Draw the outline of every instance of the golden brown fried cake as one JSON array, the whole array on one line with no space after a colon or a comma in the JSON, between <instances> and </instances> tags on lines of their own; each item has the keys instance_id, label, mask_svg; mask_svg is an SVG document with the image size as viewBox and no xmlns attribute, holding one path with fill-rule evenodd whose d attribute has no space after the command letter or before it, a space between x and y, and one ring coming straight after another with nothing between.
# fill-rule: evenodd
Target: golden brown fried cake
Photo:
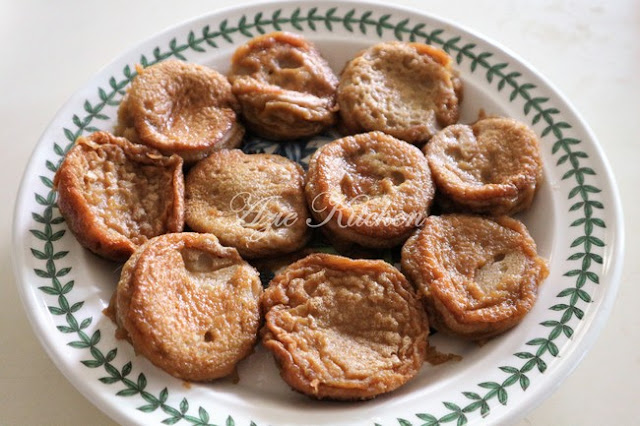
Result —
<instances>
[{"instance_id":1,"label":"golden brown fried cake","mask_svg":"<svg viewBox=\"0 0 640 426\"><path fill-rule=\"evenodd\" d=\"M459 117L459 105L462 93L462 84L452 66L452 59L442 50L422 43L384 42L366 49L348 63L342 72L337 92L337 96L342 126L347 133L353 134L375 130L382 131L413 144L421 144L427 141L443 127L456 123Z\"/></svg>"},{"instance_id":2,"label":"golden brown fried cake","mask_svg":"<svg viewBox=\"0 0 640 426\"><path fill-rule=\"evenodd\" d=\"M482 119L470 126L459 124L448 127L437 134L424 149L444 208L448 210L463 211L494 215L513 214L529 207L542 180L543 172L538 139L535 133L527 126L510 118L494 118Z\"/></svg>"},{"instance_id":3,"label":"golden brown fried cake","mask_svg":"<svg viewBox=\"0 0 640 426\"><path fill-rule=\"evenodd\" d=\"M237 49L232 59L232 67L229 78L233 86L233 91L242 105L242 112L246 125L257 134L275 140L285 140L311 136L319 133L335 123L337 109L335 95L338 80L326 61L312 44L299 35L283 32L275 32L256 37Z\"/></svg>"},{"instance_id":4,"label":"golden brown fried cake","mask_svg":"<svg viewBox=\"0 0 640 426\"><path fill-rule=\"evenodd\" d=\"M367 247L383 248L396 246L404 242L425 218L434 195L434 187L427 161L418 148L380 132L371 132L338 139L318 149L310 159L305 190L308 204L315 219L328 235L341 242L348 241Z\"/></svg>"},{"instance_id":5,"label":"golden brown fried cake","mask_svg":"<svg viewBox=\"0 0 640 426\"><path fill-rule=\"evenodd\" d=\"M210 234L180 233L160 236L151 240L140 248L124 266L116 292L116 316L118 325L123 329L137 352L168 373L181 379L195 381L208 381L231 374L237 363L252 352L260 324L259 300L262 289L257 271L244 261L235 249L221 246L216 237Z\"/></svg>"},{"instance_id":6,"label":"golden brown fried cake","mask_svg":"<svg viewBox=\"0 0 640 426\"><path fill-rule=\"evenodd\" d=\"M289 253L302 247L311 236L306 223L308 214L304 192L304 172L299 165L282 156L267 154L245 154L238 150L227 150L214 153L195 165L186 176L186 208L185 221L195 231L215 234L224 245L235 247L243 257L252 258Z\"/></svg>"},{"instance_id":7,"label":"golden brown fried cake","mask_svg":"<svg viewBox=\"0 0 640 426\"><path fill-rule=\"evenodd\" d=\"M105 132L98 132L78 139L66 156L55 176L54 183L58 193L58 206L70 229L82 245L99 255L112 260L124 261L141 245L150 238L166 233L182 231L184 223L184 180L182 172L182 159L175 155L168 157L151 148L133 143Z\"/></svg>"},{"instance_id":8,"label":"golden brown fried cake","mask_svg":"<svg viewBox=\"0 0 640 426\"><path fill-rule=\"evenodd\" d=\"M423 363L426 351L428 328L427 318L409 283L399 271L389 264L379 260L354 260L344 257L325 254L313 254L293 264L273 279L261 300L266 319L262 334L263 345L274 354L284 380L294 389L315 398L325 398L343 400L368 399L397 388L415 376Z\"/></svg>"},{"instance_id":9,"label":"golden brown fried cake","mask_svg":"<svg viewBox=\"0 0 640 426\"><path fill-rule=\"evenodd\" d=\"M538 287L548 274L546 262L537 255L535 243L522 223L506 216L493 218L471 215L454 214L428 217L424 227L408 240L402 251L402 270L417 288L424 302L431 325L440 331L474 340L483 340L501 333L516 325L528 313L535 303Z\"/></svg>"},{"instance_id":10,"label":"golden brown fried cake","mask_svg":"<svg viewBox=\"0 0 640 426\"><path fill-rule=\"evenodd\" d=\"M239 104L232 93L230 84L225 76L205 66L173 60L168 60L146 68L137 67L138 74L134 79L128 92L121 104L118 115L119 123L116 132L136 142L142 143L157 149L166 154L174 153L182 156L186 163L194 163L216 150L234 148L240 145L244 130L237 120L236 114L239 110Z\"/></svg>"}]
</instances>

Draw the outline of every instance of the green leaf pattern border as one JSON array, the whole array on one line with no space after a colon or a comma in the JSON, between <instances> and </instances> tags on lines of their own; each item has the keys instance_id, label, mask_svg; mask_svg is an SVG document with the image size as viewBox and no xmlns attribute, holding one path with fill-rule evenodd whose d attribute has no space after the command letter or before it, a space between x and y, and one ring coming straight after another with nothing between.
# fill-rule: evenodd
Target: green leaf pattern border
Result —
<instances>
[{"instance_id":1,"label":"green leaf pattern border","mask_svg":"<svg viewBox=\"0 0 640 426\"><path fill-rule=\"evenodd\" d=\"M548 329L548 335L527 341L526 349L514 354L513 366L498 366L505 376L502 381L488 381L477 384L477 390L462 392L458 402L443 401L443 413L416 413L410 418L397 418L398 425L405 426L417 424L433 426L445 423L467 424L470 414L489 416L493 404L508 405L510 388L521 388L524 392L530 385L529 373L534 369L544 374L548 362L560 354L556 341L562 336L572 338L575 327L584 316L583 305L593 302L586 285L599 284L599 275L593 271L595 264L603 264L603 257L597 253L606 243L596 235L607 225L598 215L605 206L593 196L602 191L588 182L596 174L593 169L582 164L588 154L580 150L581 141L564 134L573 126L554 117L561 112L549 104L549 98L536 95L536 85L521 81L522 73L511 70L507 62L492 62L494 53L480 52L476 43L467 43L459 36L447 38L444 29L429 29L426 24L405 19L398 21L390 14L378 15L370 10L361 12L352 7L342 14L337 6L321 11L316 7L305 9L297 8L288 16L279 8L268 17L261 11L250 17L244 14L235 25L224 19L214 29L208 24L198 32L190 31L185 41L171 39L167 49L154 48L151 55L142 55L138 61L145 67L171 57L185 60L186 51L203 52L224 43L232 44L234 35L248 38L273 30L315 31L319 25L332 32L334 26L343 26L347 31L380 37L390 35L399 41L421 41L441 47L451 55L458 65L468 65L472 73L484 72L486 80L500 91L508 89L510 102L520 97L524 102L524 115L531 119L532 126L539 122L545 126L540 136L552 135L555 140L551 148L557 166L567 169L562 178L576 183L567 196L573 203L568 212L578 217L570 224L582 234L574 239L568 248L572 252L567 260L576 266L563 274L575 280L573 286L564 289L556 296L560 301L549 308L552 318L540 324ZM165 386L157 395L147 391L147 380L143 372L132 378L132 362L116 367L117 348L106 351L99 348L101 334L99 329L88 335L86 331L93 321L92 317L83 318L84 301L72 302L70 297L75 285L74 281L64 279L73 270L63 262L69 251L57 251L55 243L64 236L63 218L56 213L56 194L50 177L41 176L42 194L34 193L35 200L43 209L31 216L39 228L29 230L44 245L31 249L32 256L43 264L43 268L34 269L35 274L48 284L37 287L52 299L48 309L51 315L61 318L57 330L73 338L67 345L85 351L88 359L80 362L89 369L104 369L105 376L98 379L106 385L118 385L116 395L126 397L138 396L142 404L137 409L146 414L161 409L167 416L161 423L174 424L182 421L195 425L211 425L210 413L203 407L192 408L185 397L176 408L168 403L169 391ZM53 143L54 160L46 160L45 167L54 174L65 154L79 135L98 130L96 123L110 118L104 113L105 107L118 105L135 73L131 66L125 65L120 78L111 77L107 88L98 88L99 103L83 102L84 112L71 118L72 125L63 129L66 140L64 145ZM235 426L235 419L229 414L223 421L226 426Z\"/></svg>"}]
</instances>

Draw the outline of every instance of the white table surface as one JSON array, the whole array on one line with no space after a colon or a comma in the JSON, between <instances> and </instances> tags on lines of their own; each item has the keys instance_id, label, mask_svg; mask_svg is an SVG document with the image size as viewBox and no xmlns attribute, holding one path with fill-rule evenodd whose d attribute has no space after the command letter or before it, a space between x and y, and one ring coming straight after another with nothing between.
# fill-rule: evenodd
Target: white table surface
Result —
<instances>
[{"instance_id":1,"label":"white table surface","mask_svg":"<svg viewBox=\"0 0 640 426\"><path fill-rule=\"evenodd\" d=\"M626 224L626 256L618 298L608 321L594 346L574 372L547 400L527 415L520 425L640 425L640 324L638 310L640 299L640 247L636 236L640 231L640 82L640 2L633 0L610 1L528 0L478 1L425 1L397 0L393 3L421 9L471 28L516 52L549 79L567 96L596 134L613 168L623 202ZM186 0L181 2L162 0L93 2L76 0L0 0L0 143L2 148L0 225L2 246L1 269L4 278L0 288L0 424L110 425L114 422L85 399L58 371L40 346L30 326L19 298L11 266L11 231L14 200L23 170L40 135L61 105L96 72L121 52L173 24L233 4L250 4L247 0L227 1Z\"/></svg>"}]
</instances>

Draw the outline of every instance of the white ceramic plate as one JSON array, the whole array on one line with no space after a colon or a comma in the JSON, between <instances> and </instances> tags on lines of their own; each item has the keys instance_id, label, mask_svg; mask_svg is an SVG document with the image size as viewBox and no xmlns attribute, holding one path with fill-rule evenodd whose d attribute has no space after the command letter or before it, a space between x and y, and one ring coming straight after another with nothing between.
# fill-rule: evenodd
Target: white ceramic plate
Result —
<instances>
[{"instance_id":1,"label":"white ceramic plate","mask_svg":"<svg viewBox=\"0 0 640 426\"><path fill-rule=\"evenodd\" d=\"M546 397L571 372L593 342L605 320L615 297L622 261L622 225L620 203L607 163L594 137L566 101L542 77L510 53L483 38L453 24L413 11L374 4L320 1L298 4L293 2L271 3L217 12L170 29L140 45L114 61L69 100L44 133L24 175L14 218L14 263L25 307L43 346L59 368L80 391L115 420L128 424L224 424L228 425L305 424L357 424L410 425L515 421ZM446 49L456 61L466 88L461 122L474 121L479 110L513 117L530 124L541 137L546 180L531 210L521 217L530 228L542 256L549 260L551 274L542 287L536 307L517 328L481 347L434 336L432 342L441 350L463 354L463 360L435 367L425 366L417 377L399 390L369 402L343 403L313 401L292 391L281 381L271 357L260 348L239 366L240 383L224 380L209 384L183 384L134 354L130 344L114 339L114 325L103 314L119 275L119 266L96 258L78 245L59 214L51 181L63 154L77 136L99 129L113 129L117 107L137 63L149 64L170 57L206 64L225 72L234 49L254 35L281 29L301 33L315 43L337 71L359 50L381 40L417 40ZM284 153L302 161L306 150L290 149ZM264 144L257 147L272 151L276 145Z\"/></svg>"}]
</instances>

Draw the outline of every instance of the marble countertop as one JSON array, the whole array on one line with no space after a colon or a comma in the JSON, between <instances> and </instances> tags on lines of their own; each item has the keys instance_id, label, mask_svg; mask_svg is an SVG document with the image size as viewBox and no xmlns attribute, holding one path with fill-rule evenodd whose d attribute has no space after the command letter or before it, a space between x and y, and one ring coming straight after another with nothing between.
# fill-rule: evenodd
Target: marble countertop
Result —
<instances>
[{"instance_id":1,"label":"marble countertop","mask_svg":"<svg viewBox=\"0 0 640 426\"><path fill-rule=\"evenodd\" d=\"M633 0L621 0L613 2L568 0L516 1L459 0L447 2L399 0L395 4L413 7L460 24L482 34L515 52L550 80L570 101L595 133L612 167L621 194L626 224L626 254L618 296L610 316L596 343L571 375L543 402L523 419L518 425L622 425L639 424L640 418L634 409L640 394L640 316L637 306L640 299L640 262L640 245L633 235L640 230L640 168L638 164L640 153L640 3ZM31 1L0 0L0 39L3 47L0 62L0 143L8 157L1 167L3 204L0 210L3 254L0 259L5 280L0 289L0 424L111 425L113 421L81 395L54 366L40 345L28 321L19 297L11 265L11 233L14 202L22 173L41 133L64 102L98 70L123 51L169 26L216 9L237 4L251 4L245 0L223 1L190 0L181 3L163 0L91 2L75 0Z\"/></svg>"}]
</instances>

